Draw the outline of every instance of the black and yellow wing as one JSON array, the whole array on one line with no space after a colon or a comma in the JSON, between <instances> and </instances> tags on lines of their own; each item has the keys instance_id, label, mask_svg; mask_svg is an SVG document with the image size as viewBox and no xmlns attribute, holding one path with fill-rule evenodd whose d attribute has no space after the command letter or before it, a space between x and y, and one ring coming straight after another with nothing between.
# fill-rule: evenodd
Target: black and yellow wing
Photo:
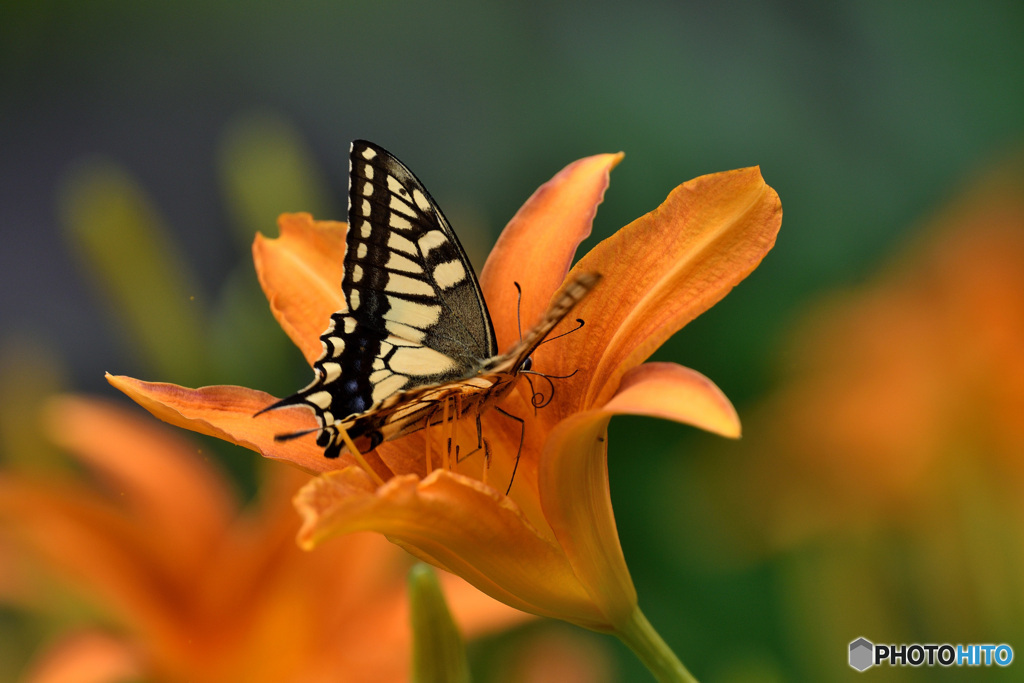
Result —
<instances>
[{"instance_id":1,"label":"black and yellow wing","mask_svg":"<svg viewBox=\"0 0 1024 683\"><path fill-rule=\"evenodd\" d=\"M350 150L348 229L342 286L348 309L333 314L327 329L321 337L324 352L314 364L315 378L307 387L270 407L304 404L314 409L322 429L369 411L397 392L449 383L477 373L483 361L497 355L493 327L474 270L448 221L422 184L408 168L386 150L368 141L356 140ZM339 454L338 439L323 431L320 438L329 458Z\"/></svg>"}]
</instances>

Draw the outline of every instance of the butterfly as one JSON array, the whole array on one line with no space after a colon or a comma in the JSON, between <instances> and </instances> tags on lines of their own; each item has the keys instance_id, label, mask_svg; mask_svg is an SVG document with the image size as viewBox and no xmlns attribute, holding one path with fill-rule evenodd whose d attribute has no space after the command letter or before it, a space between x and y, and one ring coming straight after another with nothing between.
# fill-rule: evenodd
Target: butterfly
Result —
<instances>
[{"instance_id":1,"label":"butterfly","mask_svg":"<svg viewBox=\"0 0 1024 683\"><path fill-rule=\"evenodd\" d=\"M374 449L381 443L424 428L470 415L475 416L481 446L480 416L512 390L521 372L530 370L532 353L555 327L600 280L598 273L582 273L566 284L538 324L506 353L498 353L494 329L477 277L453 229L423 185L402 162L378 145L359 139L350 146L348 227L342 289L348 307L332 314L326 331L320 336L323 352L313 365L315 376L310 385L256 413L292 405L305 405L315 412L318 428L276 436L279 441L314 433L327 458L337 458L350 442L363 453Z\"/></svg>"}]
</instances>

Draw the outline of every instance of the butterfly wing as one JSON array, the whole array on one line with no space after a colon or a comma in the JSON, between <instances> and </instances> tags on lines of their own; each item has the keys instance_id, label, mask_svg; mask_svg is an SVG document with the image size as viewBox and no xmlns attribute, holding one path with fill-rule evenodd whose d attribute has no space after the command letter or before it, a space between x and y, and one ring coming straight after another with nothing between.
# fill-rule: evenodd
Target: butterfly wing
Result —
<instances>
[{"instance_id":1,"label":"butterfly wing","mask_svg":"<svg viewBox=\"0 0 1024 683\"><path fill-rule=\"evenodd\" d=\"M461 415L482 413L497 402L514 387L518 372L526 360L560 322L600 282L601 274L584 272L576 275L560 290L539 322L507 353L490 358L479 374L442 384L421 386L396 392L379 403L372 410L345 421L341 425L356 442L357 448L369 450L379 443L443 422L444 402L448 402L452 415L457 408Z\"/></svg>"},{"instance_id":2,"label":"butterfly wing","mask_svg":"<svg viewBox=\"0 0 1024 683\"><path fill-rule=\"evenodd\" d=\"M398 392L457 381L476 374L484 362L498 354L493 327L475 273L451 226L425 188L409 169L385 149L366 141L356 140L350 149L349 220L342 287L349 309L335 313L321 338L323 353L314 364L315 378L306 388L268 408L305 404L314 410L322 430L317 440L330 458L339 453L338 439L325 427L371 410Z\"/></svg>"}]
</instances>

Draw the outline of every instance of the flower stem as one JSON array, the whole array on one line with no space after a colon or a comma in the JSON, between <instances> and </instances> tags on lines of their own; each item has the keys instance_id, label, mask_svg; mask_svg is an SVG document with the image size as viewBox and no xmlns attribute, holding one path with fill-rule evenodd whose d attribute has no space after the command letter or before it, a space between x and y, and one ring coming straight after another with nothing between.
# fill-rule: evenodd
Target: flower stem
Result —
<instances>
[{"instance_id":1,"label":"flower stem","mask_svg":"<svg viewBox=\"0 0 1024 683\"><path fill-rule=\"evenodd\" d=\"M614 632L640 659L660 683L698 683L696 678L690 673L651 625L637 606L622 628Z\"/></svg>"}]
</instances>

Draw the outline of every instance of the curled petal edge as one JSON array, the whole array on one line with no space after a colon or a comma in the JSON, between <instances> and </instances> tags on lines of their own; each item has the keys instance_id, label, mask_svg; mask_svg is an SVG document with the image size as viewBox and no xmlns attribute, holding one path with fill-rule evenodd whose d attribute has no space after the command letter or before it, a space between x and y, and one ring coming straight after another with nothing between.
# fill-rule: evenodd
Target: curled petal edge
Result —
<instances>
[{"instance_id":1,"label":"curled petal edge","mask_svg":"<svg viewBox=\"0 0 1024 683\"><path fill-rule=\"evenodd\" d=\"M421 558L462 577L481 591L506 604L529 613L566 620L592 629L607 630L610 625L588 596L559 548L536 533L512 501L477 480L438 469L422 480L413 475L399 475L377 488L363 470L352 467L313 479L297 495L294 503L305 521L299 535L299 544L308 549L332 536L360 530L378 531Z\"/></svg>"},{"instance_id":2,"label":"curled petal edge","mask_svg":"<svg viewBox=\"0 0 1024 683\"><path fill-rule=\"evenodd\" d=\"M630 414L662 418L686 424L729 438L740 438L741 426L738 414L732 404L719 387L703 374L675 363L661 362L652 362L637 366L625 374L617 392L604 406L602 410L614 414Z\"/></svg>"},{"instance_id":3,"label":"curled petal edge","mask_svg":"<svg viewBox=\"0 0 1024 683\"><path fill-rule=\"evenodd\" d=\"M612 507L607 469L607 426L613 414L644 415L674 420L727 436L739 436L739 421L734 408L718 387L700 373L672 363L650 363L635 368L625 374L618 392L603 408L580 413L562 421L549 436L541 459L540 496L545 516L577 576L616 628L625 628L637 608L637 596L622 552Z\"/></svg>"}]
</instances>

